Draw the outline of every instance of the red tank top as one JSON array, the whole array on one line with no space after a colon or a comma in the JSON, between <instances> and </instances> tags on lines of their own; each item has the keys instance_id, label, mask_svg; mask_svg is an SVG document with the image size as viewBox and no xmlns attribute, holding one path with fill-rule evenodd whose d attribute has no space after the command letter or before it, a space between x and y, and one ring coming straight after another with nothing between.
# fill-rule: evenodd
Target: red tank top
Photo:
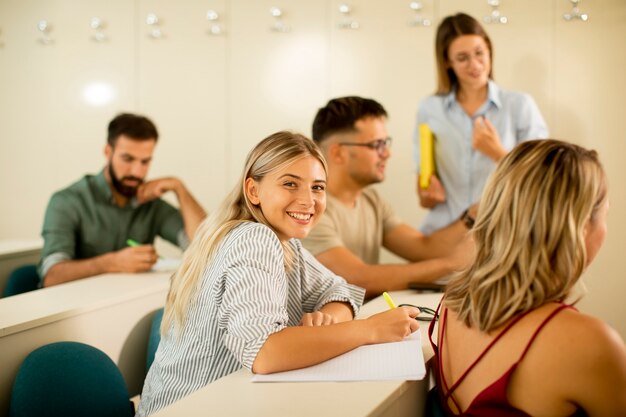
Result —
<instances>
[{"instance_id":1,"label":"red tank top","mask_svg":"<svg viewBox=\"0 0 626 417\"><path fill-rule=\"evenodd\" d=\"M486 417L530 417L527 413L512 406L507 399L507 388L510 380L519 363L521 362L537 336L547 323L565 308L574 308L568 305L562 304L549 315L544 320L534 332L520 357L505 373L476 396L465 411L458 415L469 417L475 416ZM529 312L517 316L493 340L452 386L448 386L442 371L442 358L437 345L433 342L434 320L429 325L429 339L435 355L436 366L435 376L439 394L440 403L448 416L459 416L451 411L447 400L452 400L458 410L462 410L453 395L454 391L463 381L471 371L497 342L520 320ZM440 343L441 350L443 350L443 335L445 331L447 319L447 309L444 309L440 323L442 327L441 332L442 337ZM588 415L582 409L578 409L571 417L583 417ZM437 310L441 309L441 303Z\"/></svg>"}]
</instances>

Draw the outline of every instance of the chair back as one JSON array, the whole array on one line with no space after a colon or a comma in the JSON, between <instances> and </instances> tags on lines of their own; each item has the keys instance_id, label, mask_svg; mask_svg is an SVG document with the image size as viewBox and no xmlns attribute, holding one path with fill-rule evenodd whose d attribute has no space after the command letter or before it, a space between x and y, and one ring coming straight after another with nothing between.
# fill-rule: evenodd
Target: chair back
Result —
<instances>
[{"instance_id":1,"label":"chair back","mask_svg":"<svg viewBox=\"0 0 626 417\"><path fill-rule=\"evenodd\" d=\"M159 344L161 338L160 333L160 329L164 311L164 308L159 308L155 313L152 320L149 337L148 344L146 360L146 373L147 373L155 357L155 354Z\"/></svg>"},{"instance_id":2,"label":"chair back","mask_svg":"<svg viewBox=\"0 0 626 417\"><path fill-rule=\"evenodd\" d=\"M446 417L446 413L445 413L444 409L440 403L440 397L436 386L428 392L427 396L424 417Z\"/></svg>"},{"instance_id":3,"label":"chair back","mask_svg":"<svg viewBox=\"0 0 626 417\"><path fill-rule=\"evenodd\" d=\"M37 270L36 265L32 264L21 266L12 271L8 279L2 294L2 297L7 297L31 291L37 289L39 284L40 279Z\"/></svg>"},{"instance_id":4,"label":"chair back","mask_svg":"<svg viewBox=\"0 0 626 417\"><path fill-rule=\"evenodd\" d=\"M40 347L29 354L22 363L13 386L9 413L9 417L44 417L49 416L78 417L88 416L93 417L133 417L134 407L130 400L126 384L121 373L115 363L103 352L92 346L76 342L57 342Z\"/></svg>"}]
</instances>

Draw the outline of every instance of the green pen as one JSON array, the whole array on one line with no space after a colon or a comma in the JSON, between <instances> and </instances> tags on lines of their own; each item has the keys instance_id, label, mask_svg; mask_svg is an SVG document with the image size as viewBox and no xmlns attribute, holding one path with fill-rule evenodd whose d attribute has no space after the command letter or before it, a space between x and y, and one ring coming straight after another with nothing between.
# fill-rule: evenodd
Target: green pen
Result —
<instances>
[{"instance_id":1,"label":"green pen","mask_svg":"<svg viewBox=\"0 0 626 417\"><path fill-rule=\"evenodd\" d=\"M132 239L127 239L126 244L131 247L135 247L140 246L140 243Z\"/></svg>"},{"instance_id":2,"label":"green pen","mask_svg":"<svg viewBox=\"0 0 626 417\"><path fill-rule=\"evenodd\" d=\"M127 243L128 246L133 247L141 246L142 245L138 242L132 239L127 239L126 243ZM159 259L163 259L163 257L159 255L158 258Z\"/></svg>"}]
</instances>

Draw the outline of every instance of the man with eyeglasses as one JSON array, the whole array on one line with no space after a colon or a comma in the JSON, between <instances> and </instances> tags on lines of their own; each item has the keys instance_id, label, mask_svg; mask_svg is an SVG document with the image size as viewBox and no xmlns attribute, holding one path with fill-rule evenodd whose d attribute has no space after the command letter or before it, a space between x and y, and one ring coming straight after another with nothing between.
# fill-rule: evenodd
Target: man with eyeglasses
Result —
<instances>
[{"instance_id":1,"label":"man with eyeglasses","mask_svg":"<svg viewBox=\"0 0 626 417\"><path fill-rule=\"evenodd\" d=\"M109 272L140 272L150 270L159 257L152 244L157 235L182 248L186 247L206 213L181 181L173 176L146 181L158 135L156 127L151 120L143 116L125 113L117 116L109 123L107 141L104 152L107 163L97 175L87 175L68 187L55 193L50 200L46 211L42 234L44 242L39 269L41 285L46 287ZM171 191L176 195L180 208L176 209L160 198L164 194Z\"/></svg>"},{"instance_id":2,"label":"man with eyeglasses","mask_svg":"<svg viewBox=\"0 0 626 417\"><path fill-rule=\"evenodd\" d=\"M385 168L390 155L391 140L386 129L387 111L375 100L358 97L343 97L331 100L318 111L313 123L313 138L325 154L329 168L327 188L327 208L322 218L302 244L324 265L350 282L365 288L367 297L373 297L385 291L407 289L410 283L430 282L446 276L463 263L470 243L466 238L467 228L471 225L475 208L465 213L462 219L430 236L426 236L403 222L394 213L391 207L370 185L382 182L385 177ZM406 264L379 264L381 246L407 260Z\"/></svg>"}]
</instances>

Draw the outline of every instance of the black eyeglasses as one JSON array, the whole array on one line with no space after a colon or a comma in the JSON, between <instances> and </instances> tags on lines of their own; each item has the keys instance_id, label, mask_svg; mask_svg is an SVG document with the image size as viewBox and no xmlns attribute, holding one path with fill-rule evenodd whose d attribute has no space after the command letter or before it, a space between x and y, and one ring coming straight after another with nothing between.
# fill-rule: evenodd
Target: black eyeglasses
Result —
<instances>
[{"instance_id":1,"label":"black eyeglasses","mask_svg":"<svg viewBox=\"0 0 626 417\"><path fill-rule=\"evenodd\" d=\"M366 147L371 149L376 150L379 156L383 156L387 148L391 146L392 141L392 137L388 137L384 139L379 139L369 142L365 143L345 142L340 142L339 145L346 146L353 146Z\"/></svg>"},{"instance_id":2,"label":"black eyeglasses","mask_svg":"<svg viewBox=\"0 0 626 417\"><path fill-rule=\"evenodd\" d=\"M428 307L417 306L410 304L401 304L397 307L412 307L416 308L420 310L420 314L416 318L416 320L421 321L429 322L433 320L437 321L438 317L436 311Z\"/></svg>"}]
</instances>

